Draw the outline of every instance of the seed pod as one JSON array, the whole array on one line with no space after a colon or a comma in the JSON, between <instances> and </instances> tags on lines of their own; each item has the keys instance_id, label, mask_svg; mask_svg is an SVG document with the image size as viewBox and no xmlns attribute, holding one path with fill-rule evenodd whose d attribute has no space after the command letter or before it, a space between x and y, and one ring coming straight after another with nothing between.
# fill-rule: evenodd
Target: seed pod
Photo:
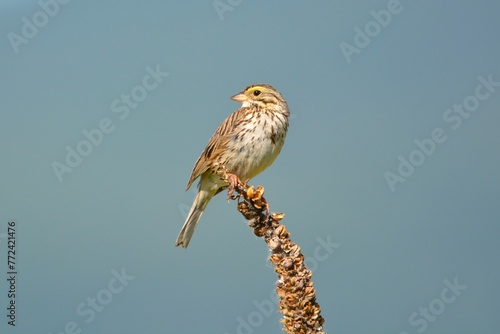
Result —
<instances>
[{"instance_id":1,"label":"seed pod","mask_svg":"<svg viewBox=\"0 0 500 334\"><path fill-rule=\"evenodd\" d=\"M252 199L254 194L254 188L255 187L252 186L248 187L247 192L246 191L248 198Z\"/></svg>"},{"instance_id":2,"label":"seed pod","mask_svg":"<svg viewBox=\"0 0 500 334\"><path fill-rule=\"evenodd\" d=\"M278 221L282 220L285 216L285 214L283 213L272 213L271 215L272 219L278 222Z\"/></svg>"},{"instance_id":3,"label":"seed pod","mask_svg":"<svg viewBox=\"0 0 500 334\"><path fill-rule=\"evenodd\" d=\"M279 253L274 253L276 254L272 254L269 259L273 264L276 264L280 262L282 258L282 255Z\"/></svg>"},{"instance_id":4,"label":"seed pod","mask_svg":"<svg viewBox=\"0 0 500 334\"><path fill-rule=\"evenodd\" d=\"M281 243L280 242L279 238L275 237L274 237L270 239L268 243L269 248L273 251L275 251L279 248Z\"/></svg>"},{"instance_id":5,"label":"seed pod","mask_svg":"<svg viewBox=\"0 0 500 334\"><path fill-rule=\"evenodd\" d=\"M260 237L264 236L264 228L266 227L262 226L259 226L255 228L254 231L253 231L256 236Z\"/></svg>"},{"instance_id":6,"label":"seed pod","mask_svg":"<svg viewBox=\"0 0 500 334\"><path fill-rule=\"evenodd\" d=\"M293 268L293 260L289 258L286 258L281 261L281 265L285 268L289 270Z\"/></svg>"}]
</instances>

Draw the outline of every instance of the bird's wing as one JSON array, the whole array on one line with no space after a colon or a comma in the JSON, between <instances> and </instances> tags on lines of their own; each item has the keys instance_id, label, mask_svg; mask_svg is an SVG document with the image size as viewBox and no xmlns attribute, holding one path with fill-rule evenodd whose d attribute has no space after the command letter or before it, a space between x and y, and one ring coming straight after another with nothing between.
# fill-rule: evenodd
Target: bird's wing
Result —
<instances>
[{"instance_id":1,"label":"bird's wing","mask_svg":"<svg viewBox=\"0 0 500 334\"><path fill-rule=\"evenodd\" d=\"M187 191L192 184L198 177L209 169L217 160L219 154L225 150L231 137L234 133L237 125L244 121L244 115L247 108L240 108L223 121L219 126L210 140L208 144L198 159L193 169L186 188Z\"/></svg>"}]
</instances>

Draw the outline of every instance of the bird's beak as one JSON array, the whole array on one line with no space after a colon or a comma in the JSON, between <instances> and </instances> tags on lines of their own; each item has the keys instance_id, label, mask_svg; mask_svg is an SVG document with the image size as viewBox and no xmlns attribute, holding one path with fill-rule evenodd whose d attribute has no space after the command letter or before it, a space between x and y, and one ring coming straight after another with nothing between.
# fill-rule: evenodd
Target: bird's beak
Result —
<instances>
[{"instance_id":1,"label":"bird's beak","mask_svg":"<svg viewBox=\"0 0 500 334\"><path fill-rule=\"evenodd\" d=\"M239 102L244 102L248 100L247 96L245 94L241 93L237 94L231 97L232 100Z\"/></svg>"}]
</instances>

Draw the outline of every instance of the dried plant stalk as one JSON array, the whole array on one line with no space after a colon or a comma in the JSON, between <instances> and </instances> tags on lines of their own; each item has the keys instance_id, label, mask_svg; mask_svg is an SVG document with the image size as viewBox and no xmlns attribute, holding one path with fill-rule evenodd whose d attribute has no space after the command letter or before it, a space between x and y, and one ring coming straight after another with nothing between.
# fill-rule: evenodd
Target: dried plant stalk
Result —
<instances>
[{"instance_id":1,"label":"dried plant stalk","mask_svg":"<svg viewBox=\"0 0 500 334\"><path fill-rule=\"evenodd\" d=\"M264 238L271 252L269 260L274 266L274 270L279 275L276 289L279 301L278 306L283 316L282 322L284 326L283 331L290 334L324 333L323 328L324 319L321 315L320 305L316 302L316 292L313 286L312 273L304 264L304 255L300 252L300 247L290 240L290 235L285 226L279 223L284 217L284 213L273 213L269 215L269 206L263 197L264 187L258 186L257 188L251 187L246 188L238 187L234 189L240 196L232 196L241 200L238 204L238 210L249 222L249 226L254 229L254 234Z\"/></svg>"}]
</instances>

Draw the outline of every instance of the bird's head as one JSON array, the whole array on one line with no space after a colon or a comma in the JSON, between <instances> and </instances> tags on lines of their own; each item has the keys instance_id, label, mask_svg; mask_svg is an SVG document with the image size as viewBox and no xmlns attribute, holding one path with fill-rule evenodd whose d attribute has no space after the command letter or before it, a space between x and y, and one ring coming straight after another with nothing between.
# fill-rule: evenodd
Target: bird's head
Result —
<instances>
[{"instance_id":1,"label":"bird's head","mask_svg":"<svg viewBox=\"0 0 500 334\"><path fill-rule=\"evenodd\" d=\"M242 92L231 97L232 100L237 101L242 103L242 107L248 107L252 105L257 105L264 108L268 108L274 106L286 105L286 103L282 96L276 89L271 86L267 84L253 84L244 89Z\"/></svg>"}]
</instances>

